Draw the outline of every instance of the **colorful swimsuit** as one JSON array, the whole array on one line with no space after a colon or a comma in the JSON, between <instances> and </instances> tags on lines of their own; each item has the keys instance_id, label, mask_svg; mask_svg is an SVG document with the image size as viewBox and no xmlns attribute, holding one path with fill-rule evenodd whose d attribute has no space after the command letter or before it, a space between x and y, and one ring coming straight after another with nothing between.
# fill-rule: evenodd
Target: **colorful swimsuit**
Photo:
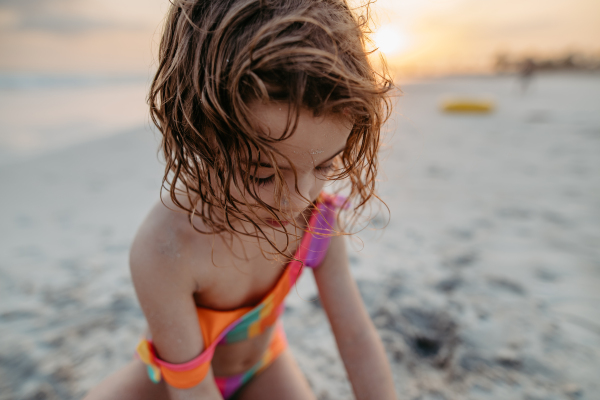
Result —
<instances>
[{"instance_id":1,"label":"colorful swimsuit","mask_svg":"<svg viewBox=\"0 0 600 400\"><path fill-rule=\"evenodd\" d=\"M195 386L201 382L208 372L215 349L217 345L239 342L257 336L276 324L270 343L261 360L246 372L235 376L215 377L216 384L225 399L229 398L254 376L273 362L285 349L287 345L284 331L278 318L284 309L284 299L301 274L304 266L314 268L320 265L326 253L330 240L337 209L341 207L345 201L343 197L322 192L317 201L317 207L313 211L309 221L308 232L303 237L295 255L295 259L289 263L274 287L257 306L242 308L230 311L219 311L203 308L197 308L197 315L205 346L204 351L191 361L181 364L171 364L158 358L151 340L144 339L138 344L137 351L138 356L147 366L150 379L156 383L163 377L167 383L174 387L183 389Z\"/></svg>"}]
</instances>

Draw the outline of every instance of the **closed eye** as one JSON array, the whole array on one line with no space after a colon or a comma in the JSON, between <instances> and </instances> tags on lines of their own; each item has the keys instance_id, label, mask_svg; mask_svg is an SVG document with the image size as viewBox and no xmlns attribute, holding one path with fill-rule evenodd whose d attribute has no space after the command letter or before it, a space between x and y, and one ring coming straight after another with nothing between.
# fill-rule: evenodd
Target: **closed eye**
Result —
<instances>
[{"instance_id":1,"label":"closed eye","mask_svg":"<svg viewBox=\"0 0 600 400\"><path fill-rule=\"evenodd\" d=\"M334 168L334 164L332 163L328 164L330 165L323 166L319 166L314 169L318 171L318 172L325 173L333 170Z\"/></svg>"},{"instance_id":2,"label":"closed eye","mask_svg":"<svg viewBox=\"0 0 600 400\"><path fill-rule=\"evenodd\" d=\"M275 175L273 173L273 175L266 177L262 178L253 176L250 176L250 180L254 182L257 186L261 187L273 183L275 179ZM315 167L315 170L319 172L321 174L325 174L335 169L334 167L334 163L333 162L327 165Z\"/></svg>"},{"instance_id":3,"label":"closed eye","mask_svg":"<svg viewBox=\"0 0 600 400\"><path fill-rule=\"evenodd\" d=\"M262 178L251 176L250 179L258 186L265 186L273 182L275 178L275 176L274 174L268 177Z\"/></svg>"}]
</instances>

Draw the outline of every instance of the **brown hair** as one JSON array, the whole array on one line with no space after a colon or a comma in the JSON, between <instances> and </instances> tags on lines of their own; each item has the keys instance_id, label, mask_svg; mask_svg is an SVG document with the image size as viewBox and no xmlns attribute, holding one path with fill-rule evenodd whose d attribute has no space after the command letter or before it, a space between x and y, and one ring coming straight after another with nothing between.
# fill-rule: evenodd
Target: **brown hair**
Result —
<instances>
[{"instance_id":1,"label":"brown hair","mask_svg":"<svg viewBox=\"0 0 600 400\"><path fill-rule=\"evenodd\" d=\"M293 135L301 108L311 110L314 115L343 114L351 118L353 126L344 151L337 163L338 168L330 180L346 180L350 187L348 201L354 203L353 212L356 217L374 194L381 126L390 114L390 103L386 95L393 85L384 67L379 74L368 61L366 48L369 25L369 5L362 7L363 15L356 15L343 0L172 0L160 44L158 69L152 83L149 98L152 120L162 133L162 149L167 164L162 187L168 189L173 203L190 214L190 223L195 216L201 218L206 229L193 228L204 233L231 233L265 237L253 210L258 206L274 215L277 210L258 198L252 175L252 157L260 154L275 166L276 197L281 199L286 189L274 158L277 153L272 144ZM283 135L278 138L269 137L253 123L248 104L254 100L289 103L288 123ZM252 223L256 232L241 231L230 223L231 216ZM190 204L185 204L176 196L182 189ZM244 194L241 200L232 196L232 188Z\"/></svg>"}]
</instances>

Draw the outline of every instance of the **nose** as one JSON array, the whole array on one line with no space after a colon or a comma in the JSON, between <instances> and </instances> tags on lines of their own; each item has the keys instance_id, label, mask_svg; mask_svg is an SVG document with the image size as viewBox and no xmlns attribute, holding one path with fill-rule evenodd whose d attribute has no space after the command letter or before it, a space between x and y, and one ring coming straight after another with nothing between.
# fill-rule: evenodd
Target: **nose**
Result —
<instances>
[{"instance_id":1,"label":"nose","mask_svg":"<svg viewBox=\"0 0 600 400\"><path fill-rule=\"evenodd\" d=\"M288 186L290 190L290 203L289 205L292 210L304 210L309 204L308 202L312 201L316 198L322 187L323 183L312 173L298 173L297 180L297 190L296 192L294 177L291 177L291 182L288 182Z\"/></svg>"}]
</instances>

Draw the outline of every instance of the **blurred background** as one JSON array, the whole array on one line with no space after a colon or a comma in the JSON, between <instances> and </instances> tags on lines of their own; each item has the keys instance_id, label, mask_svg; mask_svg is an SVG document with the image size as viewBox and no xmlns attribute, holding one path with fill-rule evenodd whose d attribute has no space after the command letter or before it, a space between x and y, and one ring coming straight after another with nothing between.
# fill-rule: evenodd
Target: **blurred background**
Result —
<instances>
[{"instance_id":1,"label":"blurred background","mask_svg":"<svg viewBox=\"0 0 600 400\"><path fill-rule=\"evenodd\" d=\"M394 114L386 126L380 192L392 215L385 230L366 231L353 243L352 268L368 308L385 342L399 393L410 399L598 399L600 364L600 146L600 3L596 0L380 0L374 4L373 62L384 56L397 85ZM75 399L128 361L145 324L131 285L127 264L128 248L138 226L158 196L162 167L156 155L158 137L150 125L145 98L155 65L162 21L170 3L165 0L0 0L0 323L0 399ZM320 400L352 398L321 308L305 300L317 295L309 274L298 286L300 296L291 295L284 318L293 350ZM386 217L375 218L373 228L385 226Z\"/></svg>"},{"instance_id":2,"label":"blurred background","mask_svg":"<svg viewBox=\"0 0 600 400\"><path fill-rule=\"evenodd\" d=\"M0 153L3 163L22 155L34 154L141 125L148 121L144 103L136 100L143 98L154 69L161 25L169 2L162 0L131 0L126 2L111 0L3 0L0 4L0 122ZM415 1L380 0L372 6L376 19L374 45L386 56L392 73L400 84L415 78L461 74L490 74L516 72L528 58L543 70L598 70L600 66L599 24L600 4L597 0L547 0L511 1L441 0ZM355 0L353 4L361 4L362 0Z\"/></svg>"}]
</instances>

